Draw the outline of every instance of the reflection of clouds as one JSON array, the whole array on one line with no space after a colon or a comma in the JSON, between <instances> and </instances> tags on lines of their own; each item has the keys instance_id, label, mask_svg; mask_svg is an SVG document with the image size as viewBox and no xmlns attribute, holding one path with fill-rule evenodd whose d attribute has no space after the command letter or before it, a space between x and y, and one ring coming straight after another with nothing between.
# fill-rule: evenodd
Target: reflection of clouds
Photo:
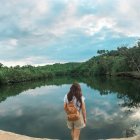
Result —
<instances>
[{"instance_id":1,"label":"reflection of clouds","mask_svg":"<svg viewBox=\"0 0 140 140\"><path fill-rule=\"evenodd\" d=\"M18 95L13 97L9 97L6 101L1 103L0 106L0 117L1 117L7 116L12 117L12 116L17 117L27 113L25 110L30 110L35 112L38 110L43 110L48 112L51 110L56 111L56 108L61 107L60 110L64 109L63 108L63 104L61 104L63 101L64 92L65 90L63 89L68 89L66 88L70 85L64 85L63 88L60 86L56 86L53 85L49 86L43 86L39 88L31 89L28 90ZM56 116L60 118L61 118L62 113L61 115Z\"/></svg>"},{"instance_id":2,"label":"reflection of clouds","mask_svg":"<svg viewBox=\"0 0 140 140\"><path fill-rule=\"evenodd\" d=\"M124 112L128 110L130 108L126 107L121 107L120 110Z\"/></svg>"},{"instance_id":3,"label":"reflection of clouds","mask_svg":"<svg viewBox=\"0 0 140 140\"><path fill-rule=\"evenodd\" d=\"M4 108L0 108L0 115L1 117L5 116L7 112Z\"/></svg>"},{"instance_id":4,"label":"reflection of clouds","mask_svg":"<svg viewBox=\"0 0 140 140\"><path fill-rule=\"evenodd\" d=\"M111 125L117 126L121 128L119 129L123 129L123 128L125 124L125 115L123 111L122 111L118 108L113 108L115 107L110 105L112 104L108 103L105 102L106 105L108 105L103 108L102 106L95 107L94 109L90 109L90 117L87 118L89 118L88 121L88 127L90 127L92 129L99 128L99 129L110 126ZM110 106L110 107L108 110L107 107Z\"/></svg>"},{"instance_id":5,"label":"reflection of clouds","mask_svg":"<svg viewBox=\"0 0 140 140\"><path fill-rule=\"evenodd\" d=\"M117 127L114 129L116 129L118 133L124 130L122 129L126 126L124 118L125 115L123 111L121 110L120 109L117 102L118 100L116 96L117 95L112 94L106 95L101 96L98 92L97 94L92 94L92 96L93 97L87 97L88 102L89 105L87 107L87 121L88 119L87 125L89 128L93 130L98 129L100 130L112 127ZM89 102L91 99L91 98L93 99L93 102ZM110 130L113 135L112 131ZM90 98L89 101L88 98L89 98Z\"/></svg>"},{"instance_id":6,"label":"reflection of clouds","mask_svg":"<svg viewBox=\"0 0 140 140\"><path fill-rule=\"evenodd\" d=\"M63 109L63 100L64 96L69 89L70 85L65 85L59 86L44 86L27 91L14 97L10 97L5 101L0 104L0 128L5 128L11 130L16 129L15 131L20 133L29 134L36 136L42 136L51 137L55 135L57 139L65 131L67 131L66 127L67 127L65 119L65 113ZM118 106L119 101L114 94L106 95L102 96L98 93L95 93L93 89L87 88L87 86L81 83L84 95L86 97L87 113L87 128L83 131L83 135L90 135L91 139L94 137L95 133L97 134L97 137L102 135L102 138L107 136L120 136L125 129L130 127L131 123L134 123L135 118L139 119L139 112L137 108L131 113L127 114L126 111L129 108L123 108L120 106ZM139 125L135 132L140 132ZM56 129L58 132L53 133Z\"/></svg>"},{"instance_id":7,"label":"reflection of clouds","mask_svg":"<svg viewBox=\"0 0 140 140\"><path fill-rule=\"evenodd\" d=\"M133 109L133 112L130 117L133 119L135 119L140 120L140 108L136 108L138 109Z\"/></svg>"},{"instance_id":8,"label":"reflection of clouds","mask_svg":"<svg viewBox=\"0 0 140 140\"><path fill-rule=\"evenodd\" d=\"M135 133L138 135L140 135L140 126L139 124L139 126L135 127ZM139 123L140 124L140 121Z\"/></svg>"},{"instance_id":9,"label":"reflection of clouds","mask_svg":"<svg viewBox=\"0 0 140 140\"><path fill-rule=\"evenodd\" d=\"M20 102L16 97L14 100L14 97L9 97L8 100L7 100L4 102L0 104L0 116L4 117L5 116L11 116L18 115L16 116L22 115L22 109L21 111L22 107L22 106Z\"/></svg>"},{"instance_id":10,"label":"reflection of clouds","mask_svg":"<svg viewBox=\"0 0 140 140\"><path fill-rule=\"evenodd\" d=\"M64 128L66 128L65 116L63 108L63 98L65 94L69 87L69 85L66 85L62 86L44 86L30 90L25 91L18 95L13 97L9 97L6 101L1 103L0 106L0 129L4 128L10 131L13 131L17 133L22 133L38 137L42 137L42 136L51 138L52 136L56 138L60 138L61 140L61 135L62 133L64 138L68 136L68 133L63 134L64 131ZM58 130L56 131L54 135L54 130Z\"/></svg>"},{"instance_id":11,"label":"reflection of clouds","mask_svg":"<svg viewBox=\"0 0 140 140\"><path fill-rule=\"evenodd\" d=\"M123 113L124 111L125 117L124 115L125 119L126 120L124 120L127 125L126 131L129 130L134 132L134 134L139 135L140 133L140 108L132 108L124 107L120 109Z\"/></svg>"},{"instance_id":12,"label":"reflection of clouds","mask_svg":"<svg viewBox=\"0 0 140 140\"><path fill-rule=\"evenodd\" d=\"M133 109L131 114L130 117L132 123L135 127L132 128L134 129L136 134L138 135L139 134L140 136L140 108L137 108Z\"/></svg>"},{"instance_id":13,"label":"reflection of clouds","mask_svg":"<svg viewBox=\"0 0 140 140\"><path fill-rule=\"evenodd\" d=\"M19 116L23 115L23 112L21 106L16 104L15 105L13 104L11 108L11 106L3 108L0 107L0 117L11 116Z\"/></svg>"},{"instance_id":14,"label":"reflection of clouds","mask_svg":"<svg viewBox=\"0 0 140 140\"><path fill-rule=\"evenodd\" d=\"M106 113L105 111L98 108L93 109L95 110L91 110L91 114L93 114L96 118L97 119L101 119L98 117L104 118L106 120L110 118L108 114L107 115L107 111Z\"/></svg>"},{"instance_id":15,"label":"reflection of clouds","mask_svg":"<svg viewBox=\"0 0 140 140\"><path fill-rule=\"evenodd\" d=\"M43 135L45 136L43 137L50 137L54 136L57 138L61 136L58 134L62 134L64 130L64 126L66 126L64 119L64 111L59 107L61 106L56 106L52 107L51 105L47 104L45 105L47 106L35 106L37 107L32 106L28 106L28 108L27 108L24 106L20 107L22 108L18 110L13 110L12 112L8 112L11 110L7 110L8 114L5 116L0 116L1 117L0 122L1 126L0 127L1 128L11 129L13 132L13 128L19 133L23 133L23 130L25 134L31 134L35 136L40 137ZM54 130L57 130L57 133L56 131L54 135ZM66 137L66 133L64 136Z\"/></svg>"},{"instance_id":16,"label":"reflection of clouds","mask_svg":"<svg viewBox=\"0 0 140 140\"><path fill-rule=\"evenodd\" d=\"M100 108L96 108L92 110L91 110L90 114L94 116L94 118L98 120L102 118L104 120L108 120L106 121L112 120L116 118L123 118L123 114L121 113L124 113L119 110L114 110L114 112L108 112L105 110Z\"/></svg>"},{"instance_id":17,"label":"reflection of clouds","mask_svg":"<svg viewBox=\"0 0 140 140\"><path fill-rule=\"evenodd\" d=\"M22 116L23 114L23 113L22 109L17 109L19 110L16 110L15 114L16 112L16 116Z\"/></svg>"},{"instance_id":18,"label":"reflection of clouds","mask_svg":"<svg viewBox=\"0 0 140 140\"><path fill-rule=\"evenodd\" d=\"M42 95L50 94L59 89L59 86L52 85L50 86L46 86L38 87L34 89L30 89L21 93L22 95L26 94L27 95L35 96Z\"/></svg>"}]
</instances>

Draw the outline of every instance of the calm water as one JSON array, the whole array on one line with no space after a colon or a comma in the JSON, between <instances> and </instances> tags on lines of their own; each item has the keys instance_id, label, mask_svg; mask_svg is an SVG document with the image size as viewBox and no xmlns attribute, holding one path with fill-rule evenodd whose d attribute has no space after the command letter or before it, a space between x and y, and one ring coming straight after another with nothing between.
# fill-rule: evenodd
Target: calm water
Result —
<instances>
[{"instance_id":1,"label":"calm water","mask_svg":"<svg viewBox=\"0 0 140 140\"><path fill-rule=\"evenodd\" d=\"M85 99L87 110L87 127L81 130L81 140L90 140L103 139L115 137L123 137L132 136L140 133L140 81L131 79L111 78L100 77L100 78L94 77L89 79L81 78L67 78L60 78L48 81L48 82L45 81L26 83L4 87L0 87L0 129L3 130L10 131L35 137L41 137L56 138L62 140L70 140L70 134L65 121L65 114L63 110L63 99L64 95L68 92L71 85L73 81L78 80L82 88L83 94L85 96L86 100Z\"/></svg>"}]
</instances>

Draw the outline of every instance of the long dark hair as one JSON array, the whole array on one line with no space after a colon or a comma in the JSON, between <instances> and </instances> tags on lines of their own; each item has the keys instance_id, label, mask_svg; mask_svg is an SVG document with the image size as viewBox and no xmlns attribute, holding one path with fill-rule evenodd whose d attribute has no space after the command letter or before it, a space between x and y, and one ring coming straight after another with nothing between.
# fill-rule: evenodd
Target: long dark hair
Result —
<instances>
[{"instance_id":1,"label":"long dark hair","mask_svg":"<svg viewBox=\"0 0 140 140\"><path fill-rule=\"evenodd\" d=\"M80 102L80 106L79 106L81 109L82 105L82 98L81 100L82 96L82 93L81 88L79 83L75 82L74 82L70 88L70 90L67 95L68 100L69 102L72 101L74 95L76 98L78 103L78 100ZM78 105L78 104L77 103L77 105Z\"/></svg>"}]
</instances>

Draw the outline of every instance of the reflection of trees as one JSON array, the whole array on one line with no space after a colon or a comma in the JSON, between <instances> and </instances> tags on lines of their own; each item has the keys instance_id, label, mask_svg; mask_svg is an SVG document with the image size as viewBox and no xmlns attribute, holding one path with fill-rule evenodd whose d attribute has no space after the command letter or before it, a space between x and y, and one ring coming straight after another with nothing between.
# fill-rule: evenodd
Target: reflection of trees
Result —
<instances>
[{"instance_id":1,"label":"reflection of trees","mask_svg":"<svg viewBox=\"0 0 140 140\"><path fill-rule=\"evenodd\" d=\"M113 93L117 93L117 97L124 100L124 104L123 102L122 106L132 107L136 107L140 106L140 81L138 80L123 79L119 77L120 78L116 77L112 78L108 77L93 77L93 79L85 79L85 83L87 83L87 85L97 90L99 90L101 95L111 94Z\"/></svg>"},{"instance_id":2,"label":"reflection of trees","mask_svg":"<svg viewBox=\"0 0 140 140\"><path fill-rule=\"evenodd\" d=\"M105 77L92 77L88 78L84 77L72 77L74 78L68 77L59 77L52 79L48 80L44 80L21 83L14 85L4 86L0 87L0 102L5 100L6 98L10 96L14 96L20 93L29 89L33 89L37 87L48 85L57 85L70 84L74 82L75 81L86 83L87 85L88 86L99 91L101 95L113 94L117 93L117 97L123 99L124 101L125 102L121 105L123 106L132 107L138 107L140 104L140 81L137 80L123 79L119 77L114 78L112 77L110 78L109 76L108 78L104 76Z\"/></svg>"},{"instance_id":3,"label":"reflection of trees","mask_svg":"<svg viewBox=\"0 0 140 140\"><path fill-rule=\"evenodd\" d=\"M34 82L29 82L27 83L22 83L14 85L2 86L0 88L0 102L6 100L7 97L19 95L18 94L29 89L33 89L42 85L43 85L43 82L36 82L38 83Z\"/></svg>"},{"instance_id":4,"label":"reflection of trees","mask_svg":"<svg viewBox=\"0 0 140 140\"><path fill-rule=\"evenodd\" d=\"M61 77L58 77L53 79L47 80L49 79L45 80L40 80L28 82L16 84L4 86L0 86L0 102L1 102L7 99L7 97L14 96L18 95L19 94L24 91L28 90L29 89L36 89L34 88L39 87L47 85L57 85L70 84L77 80L78 82L79 80L79 78L62 77Z\"/></svg>"},{"instance_id":5,"label":"reflection of trees","mask_svg":"<svg viewBox=\"0 0 140 140\"><path fill-rule=\"evenodd\" d=\"M127 107L125 111L126 115L124 116L128 116L133 113L130 108L132 107L136 107L136 108L140 106L140 81L136 80L124 79L116 77L117 78L109 77L93 77L93 79L89 80L85 79L85 83L87 83L87 85L97 90L99 90L101 95L113 94L117 94L117 97L121 99L123 99L123 103L121 103L121 106L126 107ZM132 123L129 127L124 130L123 135L125 137L130 137L136 135L136 134L137 127L139 127L139 122L135 121L137 122L132 122Z\"/></svg>"}]
</instances>

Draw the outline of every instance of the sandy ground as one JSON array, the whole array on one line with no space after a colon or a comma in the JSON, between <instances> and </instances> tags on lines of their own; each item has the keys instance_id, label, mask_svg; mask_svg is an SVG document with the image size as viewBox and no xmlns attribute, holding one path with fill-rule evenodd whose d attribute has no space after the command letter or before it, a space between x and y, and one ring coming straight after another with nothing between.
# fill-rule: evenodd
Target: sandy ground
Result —
<instances>
[{"instance_id":1,"label":"sandy ground","mask_svg":"<svg viewBox=\"0 0 140 140\"><path fill-rule=\"evenodd\" d=\"M138 136L136 136L128 138L123 138L117 139L118 138L107 139L110 140L140 140L140 135Z\"/></svg>"},{"instance_id":2,"label":"sandy ground","mask_svg":"<svg viewBox=\"0 0 140 140\"><path fill-rule=\"evenodd\" d=\"M22 135L17 134L10 132L8 132L0 130L0 140L51 140L53 139L43 138L35 138Z\"/></svg>"},{"instance_id":3,"label":"sandy ground","mask_svg":"<svg viewBox=\"0 0 140 140\"><path fill-rule=\"evenodd\" d=\"M10 132L8 132L0 130L0 140L51 140L53 139L43 138L35 138L22 135L17 134ZM123 138L117 139L118 138L107 139L110 140L140 140L140 135L138 136L127 138Z\"/></svg>"}]
</instances>

